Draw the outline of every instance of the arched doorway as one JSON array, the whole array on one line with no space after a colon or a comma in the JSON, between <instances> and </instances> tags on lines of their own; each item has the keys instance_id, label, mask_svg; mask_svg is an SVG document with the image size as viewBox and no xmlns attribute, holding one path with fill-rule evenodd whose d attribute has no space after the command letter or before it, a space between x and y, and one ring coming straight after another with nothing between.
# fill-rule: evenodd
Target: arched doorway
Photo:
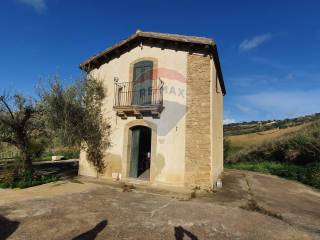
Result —
<instances>
[{"instance_id":1,"label":"arched doorway","mask_svg":"<svg viewBox=\"0 0 320 240\"><path fill-rule=\"evenodd\" d=\"M131 149L129 169L129 177L142 179L145 180L150 180L150 167L151 161L150 163L151 155L151 135L152 131L151 128L144 126L135 126L130 128L131 136Z\"/></svg>"}]
</instances>

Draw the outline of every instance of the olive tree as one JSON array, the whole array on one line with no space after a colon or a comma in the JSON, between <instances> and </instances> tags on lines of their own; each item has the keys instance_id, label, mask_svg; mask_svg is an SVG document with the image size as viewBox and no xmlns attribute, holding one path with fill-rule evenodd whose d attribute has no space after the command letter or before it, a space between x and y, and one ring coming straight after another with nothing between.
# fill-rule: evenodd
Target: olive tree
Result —
<instances>
[{"instance_id":1,"label":"olive tree","mask_svg":"<svg viewBox=\"0 0 320 240\"><path fill-rule=\"evenodd\" d=\"M29 99L21 94L10 95L6 94L2 94L0 97L0 142L9 144L14 146L20 151L21 168L15 170L22 170L23 173L27 172L32 174L33 170L32 165L32 158L40 153L43 149L45 145L44 143L46 139L47 133L42 116L42 111L36 100Z\"/></svg>"},{"instance_id":2,"label":"olive tree","mask_svg":"<svg viewBox=\"0 0 320 240\"><path fill-rule=\"evenodd\" d=\"M89 160L100 174L106 169L103 159L105 150L110 144L109 138L110 132L110 127L107 120L102 113L102 104L105 97L105 90L101 81L87 75L86 77L65 88L57 78L53 79L50 83L48 88L42 88L41 93L42 105L45 112L47 126L55 136L66 146L78 146L86 151L88 162Z\"/></svg>"}]
</instances>

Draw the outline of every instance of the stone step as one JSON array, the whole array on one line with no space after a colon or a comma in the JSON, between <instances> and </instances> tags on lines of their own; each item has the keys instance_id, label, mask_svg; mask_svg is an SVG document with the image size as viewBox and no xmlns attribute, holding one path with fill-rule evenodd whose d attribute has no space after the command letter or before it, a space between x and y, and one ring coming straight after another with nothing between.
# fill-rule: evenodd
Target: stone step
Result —
<instances>
[{"instance_id":1,"label":"stone step","mask_svg":"<svg viewBox=\"0 0 320 240\"><path fill-rule=\"evenodd\" d=\"M194 190L182 187L165 186L155 185L151 185L148 181L136 179L124 181L114 181L109 179L105 179L83 176L78 176L76 180L83 181L103 185L111 188L115 188L123 191L143 193L163 196L167 196L181 200L189 200L195 196L195 192Z\"/></svg>"}]
</instances>

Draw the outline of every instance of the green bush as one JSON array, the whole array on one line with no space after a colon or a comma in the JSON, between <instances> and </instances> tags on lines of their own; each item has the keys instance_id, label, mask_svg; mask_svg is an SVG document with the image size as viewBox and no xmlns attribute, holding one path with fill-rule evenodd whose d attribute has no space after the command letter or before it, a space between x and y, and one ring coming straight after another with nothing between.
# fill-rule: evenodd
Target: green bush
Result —
<instances>
[{"instance_id":1,"label":"green bush","mask_svg":"<svg viewBox=\"0 0 320 240\"><path fill-rule=\"evenodd\" d=\"M250 161L252 162L247 162L229 163L225 164L226 169L227 168L252 171L265 173L279 176L287 179L299 181L300 182L311 186L320 189L320 162L316 162L308 164L305 166L297 165L288 163L284 163L265 161Z\"/></svg>"},{"instance_id":2,"label":"green bush","mask_svg":"<svg viewBox=\"0 0 320 240\"><path fill-rule=\"evenodd\" d=\"M39 185L44 184L51 182L53 182L59 180L59 178L58 176L50 175L37 175L37 176L29 174L27 174L19 178L6 178L2 178L0 182L0 188L21 188L21 189Z\"/></svg>"}]
</instances>

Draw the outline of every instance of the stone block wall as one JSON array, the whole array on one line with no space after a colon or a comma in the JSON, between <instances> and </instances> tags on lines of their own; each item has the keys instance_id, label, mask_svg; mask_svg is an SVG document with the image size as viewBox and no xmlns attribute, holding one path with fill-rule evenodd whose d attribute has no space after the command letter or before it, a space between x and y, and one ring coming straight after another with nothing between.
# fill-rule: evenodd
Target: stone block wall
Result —
<instances>
[{"instance_id":1,"label":"stone block wall","mask_svg":"<svg viewBox=\"0 0 320 240\"><path fill-rule=\"evenodd\" d=\"M186 92L187 100L186 126L185 173L185 182L187 186L193 186L210 187L212 183L210 182L211 174L211 121L210 116L212 112L210 109L210 90L211 86L210 79L210 64L211 60L209 56L190 54L189 53L187 61L187 88Z\"/></svg>"}]
</instances>

